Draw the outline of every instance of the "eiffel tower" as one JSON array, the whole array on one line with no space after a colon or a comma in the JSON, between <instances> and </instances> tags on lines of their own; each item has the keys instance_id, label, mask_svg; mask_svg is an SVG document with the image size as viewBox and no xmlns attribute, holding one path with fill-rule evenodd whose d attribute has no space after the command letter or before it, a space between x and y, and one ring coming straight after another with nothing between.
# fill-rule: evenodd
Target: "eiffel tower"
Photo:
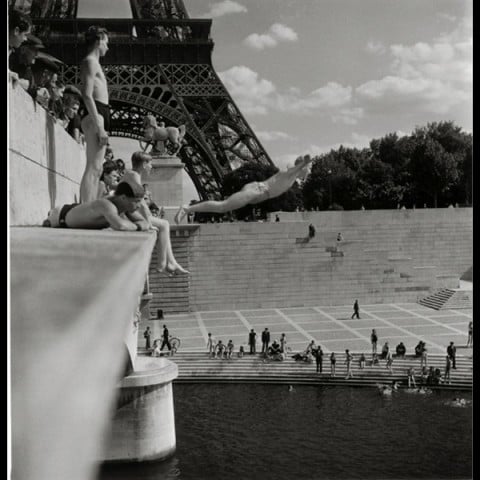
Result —
<instances>
[{"instance_id":1,"label":"eiffel tower","mask_svg":"<svg viewBox=\"0 0 480 480\"><path fill-rule=\"evenodd\" d=\"M9 6L22 9L32 17L34 32L44 42L47 52L64 62L58 77L66 84L80 85L78 65L86 53L82 35L90 25L100 25L109 31L109 50L101 62L107 78L112 117L110 135L141 140L143 136L142 118L149 113L173 126L186 125L186 143L178 153L202 200L222 198L222 183L224 176L247 161L267 165L273 163L238 108L213 68L211 58L214 44L210 36L212 19L190 19L183 0L130 0L132 19L77 18L78 0L9 0ZM112 8L117 0L111 0Z\"/></svg>"}]
</instances>

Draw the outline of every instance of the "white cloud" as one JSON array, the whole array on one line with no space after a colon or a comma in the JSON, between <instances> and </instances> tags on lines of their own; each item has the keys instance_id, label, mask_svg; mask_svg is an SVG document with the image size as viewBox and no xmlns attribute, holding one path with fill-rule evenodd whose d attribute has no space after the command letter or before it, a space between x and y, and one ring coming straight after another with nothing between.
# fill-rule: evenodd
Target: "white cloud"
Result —
<instances>
[{"instance_id":1,"label":"white cloud","mask_svg":"<svg viewBox=\"0 0 480 480\"><path fill-rule=\"evenodd\" d=\"M411 45L394 44L390 46L391 63L389 67L389 73L382 78L368 81L357 87L354 92L355 103L368 111L385 112L394 111L399 115L403 113L416 113L420 112L447 115L452 109L460 107L471 108L472 90L472 48L471 23L467 20L462 20L454 30L435 39L431 43L421 42Z\"/></svg>"},{"instance_id":2,"label":"white cloud","mask_svg":"<svg viewBox=\"0 0 480 480\"><path fill-rule=\"evenodd\" d=\"M255 132L260 140L264 141L290 140L294 138L293 137L287 133L280 131L257 131L259 132Z\"/></svg>"},{"instance_id":3,"label":"white cloud","mask_svg":"<svg viewBox=\"0 0 480 480\"><path fill-rule=\"evenodd\" d=\"M244 39L244 44L249 47L259 50L263 50L264 48L275 47L278 43L274 38L267 34L257 34L255 33L250 35Z\"/></svg>"},{"instance_id":4,"label":"white cloud","mask_svg":"<svg viewBox=\"0 0 480 480\"><path fill-rule=\"evenodd\" d=\"M288 41L293 42L298 40L298 34L294 30L289 27L282 24L276 23L271 26L270 29L271 34L280 41Z\"/></svg>"},{"instance_id":5,"label":"white cloud","mask_svg":"<svg viewBox=\"0 0 480 480\"><path fill-rule=\"evenodd\" d=\"M360 107L348 107L344 108L341 108L336 111L332 113L332 119L334 123L342 123L348 125L354 125L358 123L358 121L364 117L364 109Z\"/></svg>"},{"instance_id":6,"label":"white cloud","mask_svg":"<svg viewBox=\"0 0 480 480\"><path fill-rule=\"evenodd\" d=\"M369 40L366 47L366 50L368 53L380 55L385 53L386 49L382 42L371 40Z\"/></svg>"},{"instance_id":7,"label":"white cloud","mask_svg":"<svg viewBox=\"0 0 480 480\"><path fill-rule=\"evenodd\" d=\"M258 73L245 66L236 66L219 74L227 89L238 104L241 110L250 114L265 114L270 111L275 111L299 114L310 114L321 109L325 115L339 115L338 109L345 107L340 113L343 118L351 118L344 123L355 123L355 119L361 118L362 113L361 109L348 109L352 96L352 87L348 86L345 87L335 82L330 82L306 95L302 95L298 88L289 88L284 92L279 92L272 82L259 77ZM339 121L343 120L339 116Z\"/></svg>"},{"instance_id":8,"label":"white cloud","mask_svg":"<svg viewBox=\"0 0 480 480\"><path fill-rule=\"evenodd\" d=\"M223 0L225 1L215 3L210 5L210 10L206 13L197 17L198 18L217 18L229 14L238 13L242 13L247 12L247 8L244 6L234 1L230 0Z\"/></svg>"},{"instance_id":9,"label":"white cloud","mask_svg":"<svg viewBox=\"0 0 480 480\"><path fill-rule=\"evenodd\" d=\"M307 115L320 110L327 116L331 117L334 122L339 122L351 125L357 123L359 119L363 117L363 111L360 107L350 108L352 97L352 86L345 87L335 82L330 82L307 95L302 95L298 88L290 88L283 92L279 92L273 83L267 80L260 78L258 74L247 67L232 67L229 71L219 73L222 80L242 111L248 114L257 115L265 114L271 111Z\"/></svg>"},{"instance_id":10,"label":"white cloud","mask_svg":"<svg viewBox=\"0 0 480 480\"><path fill-rule=\"evenodd\" d=\"M272 96L275 92L275 87L271 81L260 78L257 73L245 66L235 66L227 70L218 74L229 92L239 105L240 109L245 113L250 114L266 114L268 105Z\"/></svg>"},{"instance_id":11,"label":"white cloud","mask_svg":"<svg viewBox=\"0 0 480 480\"><path fill-rule=\"evenodd\" d=\"M244 39L244 44L252 48L259 50L266 48L272 48L276 46L281 42L294 42L298 40L298 34L291 28L282 24L276 23L270 26L268 31L262 34L253 33Z\"/></svg>"}]
</instances>

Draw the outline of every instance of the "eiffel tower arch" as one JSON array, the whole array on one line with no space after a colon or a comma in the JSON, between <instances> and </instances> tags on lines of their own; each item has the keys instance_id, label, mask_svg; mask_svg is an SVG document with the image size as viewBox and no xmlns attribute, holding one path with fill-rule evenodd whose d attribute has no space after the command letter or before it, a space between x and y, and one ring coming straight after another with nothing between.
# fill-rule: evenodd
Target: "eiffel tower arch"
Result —
<instances>
[{"instance_id":1,"label":"eiffel tower arch","mask_svg":"<svg viewBox=\"0 0 480 480\"><path fill-rule=\"evenodd\" d=\"M31 13L36 35L42 39L49 53L63 61L60 77L65 83L79 86L79 64L85 54L82 35L90 25L101 25L109 31L109 51L101 61L108 82L112 117L110 135L135 139L143 138L142 121L145 114L151 114L173 126L186 125L186 143L178 153L202 200L221 198L223 177L246 162L274 165L272 161L231 97L212 66L211 57L214 45L210 35L212 21L208 19L190 19L183 0L130 0L133 19L77 18L78 0L9 0L10 4Z\"/></svg>"}]
</instances>

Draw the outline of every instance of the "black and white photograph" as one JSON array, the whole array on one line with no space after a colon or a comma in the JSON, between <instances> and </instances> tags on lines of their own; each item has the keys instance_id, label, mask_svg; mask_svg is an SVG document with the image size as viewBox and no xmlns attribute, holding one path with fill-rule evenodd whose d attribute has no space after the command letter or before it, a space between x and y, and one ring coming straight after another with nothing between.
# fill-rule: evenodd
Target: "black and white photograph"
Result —
<instances>
[{"instance_id":1,"label":"black and white photograph","mask_svg":"<svg viewBox=\"0 0 480 480\"><path fill-rule=\"evenodd\" d=\"M473 0L9 0L4 4L8 28L7 94L7 479L16 480L465 480L473 479Z\"/></svg>"}]
</instances>

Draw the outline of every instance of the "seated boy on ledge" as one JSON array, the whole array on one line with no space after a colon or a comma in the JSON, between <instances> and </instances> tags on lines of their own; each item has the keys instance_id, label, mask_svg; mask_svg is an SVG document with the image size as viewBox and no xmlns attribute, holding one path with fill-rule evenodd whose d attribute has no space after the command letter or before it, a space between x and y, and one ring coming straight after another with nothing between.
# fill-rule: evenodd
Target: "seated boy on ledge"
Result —
<instances>
[{"instance_id":1,"label":"seated boy on ledge","mask_svg":"<svg viewBox=\"0 0 480 480\"><path fill-rule=\"evenodd\" d=\"M48 217L43 223L44 227L87 229L101 229L110 227L114 230L129 231L145 231L150 229L149 224L140 213L136 212L144 196L144 190L141 184L121 182L117 187L113 196L99 199L87 203L66 205L54 208L48 213Z\"/></svg>"}]
</instances>

